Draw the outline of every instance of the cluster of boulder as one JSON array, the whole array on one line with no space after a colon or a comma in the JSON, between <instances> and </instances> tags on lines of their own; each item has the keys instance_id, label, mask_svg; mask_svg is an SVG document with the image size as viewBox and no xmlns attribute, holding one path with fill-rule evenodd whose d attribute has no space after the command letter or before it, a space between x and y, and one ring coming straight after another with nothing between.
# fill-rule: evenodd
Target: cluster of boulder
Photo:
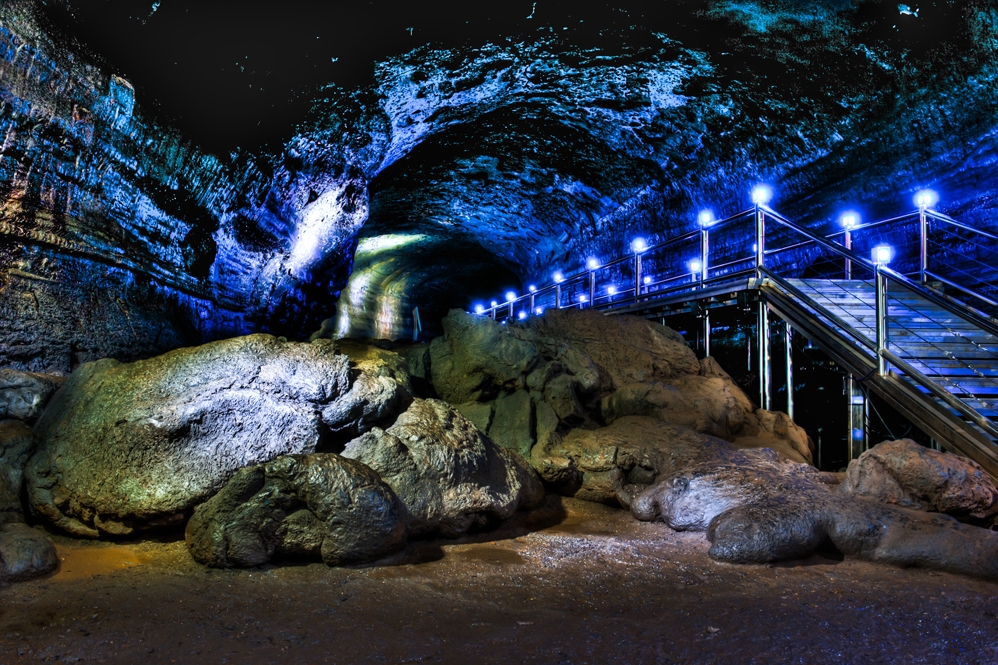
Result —
<instances>
[{"instance_id":1,"label":"cluster of boulder","mask_svg":"<svg viewBox=\"0 0 998 665\"><path fill-rule=\"evenodd\" d=\"M159 530L184 527L191 556L208 566L258 566L276 558L301 558L344 566L374 561L400 551L411 538L454 537L493 526L519 510L535 508L547 491L628 508L638 520L661 520L674 529L704 531L711 542L710 556L727 561L760 562L805 556L825 546L864 558L998 578L998 533L987 530L998 511L998 492L987 475L972 462L907 441L880 444L852 463L844 479L813 469L808 436L784 415L757 409L712 358L699 361L677 333L644 319L573 310L550 311L521 325L508 325L454 310L443 320L445 334L428 345L396 345L321 338L300 344L262 334L216 342L126 364L108 359L82 365L65 380L0 369L0 552L0 580L17 580L49 572L58 564L46 534L25 524L22 498L32 518L76 537L137 537Z\"/></svg>"}]
</instances>

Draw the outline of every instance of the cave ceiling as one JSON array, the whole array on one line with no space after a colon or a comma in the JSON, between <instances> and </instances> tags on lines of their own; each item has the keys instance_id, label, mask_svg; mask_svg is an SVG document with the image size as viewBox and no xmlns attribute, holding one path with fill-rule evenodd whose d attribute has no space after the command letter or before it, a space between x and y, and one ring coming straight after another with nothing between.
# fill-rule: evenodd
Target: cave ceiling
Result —
<instances>
[{"instance_id":1,"label":"cave ceiling","mask_svg":"<svg viewBox=\"0 0 998 665\"><path fill-rule=\"evenodd\" d=\"M170 159L154 148L124 175L138 204L114 221L130 251L174 287L205 297L240 320L241 327L304 336L338 308L341 333L399 335L398 318L416 304L435 312L544 279L553 268L574 269L588 256L618 256L636 233L663 238L692 229L698 209L732 212L745 204L751 184L764 181L776 187L776 206L813 224L827 223L844 203L875 216L908 208L913 191L931 185L944 192L949 210L988 225L994 205L998 12L988 0L901 3L870 0L612 2L595 5L541 0L472 8L468 3L408 4L283 2L278 9L229 2L38 0L36 15L58 70L71 53L131 85L150 146L158 131L189 147L179 176L170 177Z\"/></svg>"}]
</instances>

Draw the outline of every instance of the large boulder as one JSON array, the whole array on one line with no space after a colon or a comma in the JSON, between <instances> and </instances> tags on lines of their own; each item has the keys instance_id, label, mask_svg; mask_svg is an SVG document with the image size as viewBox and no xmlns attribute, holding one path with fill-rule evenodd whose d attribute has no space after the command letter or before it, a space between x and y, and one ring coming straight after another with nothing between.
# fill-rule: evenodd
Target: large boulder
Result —
<instances>
[{"instance_id":1,"label":"large boulder","mask_svg":"<svg viewBox=\"0 0 998 665\"><path fill-rule=\"evenodd\" d=\"M447 537L458 537L474 527L483 527L494 521L508 518L519 508L533 508L542 500L544 492L539 480L523 459L514 452L498 446L455 409L442 401L416 399L387 431L376 428L348 444L342 454L371 466L398 495L407 511L410 533L417 536L438 533Z\"/></svg>"},{"instance_id":2,"label":"large boulder","mask_svg":"<svg viewBox=\"0 0 998 665\"><path fill-rule=\"evenodd\" d=\"M662 521L675 530L705 531L711 543L708 555L718 560L737 563L758 563L805 557L829 545L846 555L903 566L919 566L998 580L998 532L960 523L952 517L892 506L838 492L829 474L820 473L808 465L787 461L769 448L739 449L724 440L664 424L658 433L636 446L648 453L645 463L656 470L655 482L635 493L625 485L623 493L631 495L631 511L637 519ZM628 436L619 429L618 436Z\"/></svg>"},{"instance_id":3,"label":"large boulder","mask_svg":"<svg viewBox=\"0 0 998 665\"><path fill-rule=\"evenodd\" d=\"M25 421L31 421L38 417L49 399L63 381L62 377L52 375L19 371L3 367L0 371L0 420L9 419L17 419Z\"/></svg>"},{"instance_id":4,"label":"large boulder","mask_svg":"<svg viewBox=\"0 0 998 665\"><path fill-rule=\"evenodd\" d=\"M50 573L58 567L58 557L54 546L49 538L41 531L22 523L12 523L0 524L0 582L16 582L30 580Z\"/></svg>"},{"instance_id":5,"label":"large boulder","mask_svg":"<svg viewBox=\"0 0 998 665\"><path fill-rule=\"evenodd\" d=\"M784 416L757 409L741 389L711 357L700 361L677 332L646 319L632 316L606 316L596 311L572 309L551 309L522 323L502 325L489 318L454 310L443 320L445 333L431 344L431 372L437 392L446 400L462 404L462 411L472 413L467 401L495 402L495 418L488 431L497 441L523 451L529 443L548 445L552 433L564 434L575 428L590 429L629 416L651 416L667 423L688 427L747 447L770 446L793 461L811 462L811 444L805 432ZM511 437L504 426L500 405L506 403L518 392L528 392L536 405L530 427ZM551 428L548 417L553 412L558 423Z\"/></svg>"},{"instance_id":6,"label":"large boulder","mask_svg":"<svg viewBox=\"0 0 998 665\"><path fill-rule=\"evenodd\" d=\"M949 514L961 520L982 524L991 524L998 513L998 490L990 477L976 462L950 453L931 450L909 439L879 443L849 463L844 481L840 488L843 493L872 498L887 503L929 511Z\"/></svg>"},{"instance_id":7,"label":"large boulder","mask_svg":"<svg viewBox=\"0 0 998 665\"><path fill-rule=\"evenodd\" d=\"M335 431L363 429L391 413L405 387L384 376L370 376L352 366L331 340L293 344L267 335L252 335L174 351L161 356L128 364L107 360L82 365L58 392L35 427L40 447L25 469L31 510L77 536L124 535L135 531L183 523L195 506L216 493L237 469L265 462L285 454L311 453ZM376 389L364 393L365 379L370 377Z\"/></svg>"},{"instance_id":8,"label":"large boulder","mask_svg":"<svg viewBox=\"0 0 998 665\"><path fill-rule=\"evenodd\" d=\"M187 546L195 560L213 567L250 567L264 564L275 556L320 559L330 566L365 563L382 558L404 547L406 536L404 512L392 490L367 466L335 454L316 453L311 455L284 456L264 464L240 469L216 495L197 508L186 529Z\"/></svg>"},{"instance_id":9,"label":"large boulder","mask_svg":"<svg viewBox=\"0 0 998 665\"><path fill-rule=\"evenodd\" d=\"M19 420L0 421L0 477L5 477L10 490L15 496L19 496L22 487L23 469L35 448L35 439L32 430ZM0 505L0 511L4 511L1 503ZM16 504L20 507L20 498Z\"/></svg>"}]
</instances>

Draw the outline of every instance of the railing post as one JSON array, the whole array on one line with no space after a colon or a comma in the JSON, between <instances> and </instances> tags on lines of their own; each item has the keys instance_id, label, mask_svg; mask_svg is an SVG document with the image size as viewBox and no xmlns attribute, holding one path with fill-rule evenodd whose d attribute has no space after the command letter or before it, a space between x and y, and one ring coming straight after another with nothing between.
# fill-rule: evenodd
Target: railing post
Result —
<instances>
[{"instance_id":1,"label":"railing post","mask_svg":"<svg viewBox=\"0 0 998 665\"><path fill-rule=\"evenodd\" d=\"M536 293L531 292L529 299L529 310L528 314L532 316L535 312L535 303Z\"/></svg>"},{"instance_id":2,"label":"railing post","mask_svg":"<svg viewBox=\"0 0 998 665\"><path fill-rule=\"evenodd\" d=\"M595 306L595 297L596 285L595 270L591 270L589 274L589 306L590 308Z\"/></svg>"},{"instance_id":3,"label":"railing post","mask_svg":"<svg viewBox=\"0 0 998 665\"><path fill-rule=\"evenodd\" d=\"M635 278L635 301L638 301L640 296L641 282L642 277L641 272L641 256L639 253L635 253L635 268L634 272Z\"/></svg>"},{"instance_id":4,"label":"railing post","mask_svg":"<svg viewBox=\"0 0 998 665\"><path fill-rule=\"evenodd\" d=\"M926 208L921 205L919 209L920 225L920 280L923 284L927 281L926 272L928 265L927 243L928 239L928 221L926 213Z\"/></svg>"},{"instance_id":5,"label":"railing post","mask_svg":"<svg viewBox=\"0 0 998 665\"><path fill-rule=\"evenodd\" d=\"M556 309L561 309L561 285L556 283L555 289Z\"/></svg>"},{"instance_id":6,"label":"railing post","mask_svg":"<svg viewBox=\"0 0 998 665\"><path fill-rule=\"evenodd\" d=\"M701 290L704 286L704 283L707 278L709 245L708 231L705 229L701 229L701 259L700 284Z\"/></svg>"},{"instance_id":7,"label":"railing post","mask_svg":"<svg viewBox=\"0 0 998 665\"><path fill-rule=\"evenodd\" d=\"M865 398L858 388L857 382L851 372L845 379L845 390L847 402L847 419L848 433L847 437L849 456L850 460L858 458L866 448L866 427L864 426L866 406Z\"/></svg>"},{"instance_id":8,"label":"railing post","mask_svg":"<svg viewBox=\"0 0 998 665\"><path fill-rule=\"evenodd\" d=\"M765 302L760 295L758 315L758 366L760 397L760 407L767 410L771 408L770 383L770 350L768 310Z\"/></svg>"},{"instance_id":9,"label":"railing post","mask_svg":"<svg viewBox=\"0 0 998 665\"><path fill-rule=\"evenodd\" d=\"M785 352L785 375L787 394L787 414L792 421L794 417L794 395L793 372L792 349L792 329L788 321L784 321L784 326L785 336L784 340Z\"/></svg>"},{"instance_id":10,"label":"railing post","mask_svg":"<svg viewBox=\"0 0 998 665\"><path fill-rule=\"evenodd\" d=\"M755 258L756 274L757 279L762 279L762 269L764 265L765 224L765 214L760 204L755 204L756 230L756 254Z\"/></svg>"},{"instance_id":11,"label":"railing post","mask_svg":"<svg viewBox=\"0 0 998 665\"><path fill-rule=\"evenodd\" d=\"M875 281L876 301L875 305L876 319L877 353L877 371L879 375L886 375L889 368L883 353L887 349L889 341L887 319L888 312L887 295L887 278L881 271L881 263L876 263L875 268Z\"/></svg>"},{"instance_id":12,"label":"railing post","mask_svg":"<svg viewBox=\"0 0 998 665\"><path fill-rule=\"evenodd\" d=\"M709 357L711 353L710 346L711 331L710 316L710 310L705 306L703 310L704 334L704 347L705 357Z\"/></svg>"},{"instance_id":13,"label":"railing post","mask_svg":"<svg viewBox=\"0 0 998 665\"><path fill-rule=\"evenodd\" d=\"M508 317L513 320L514 314L514 302L516 301L511 301L509 302L508 311Z\"/></svg>"},{"instance_id":14,"label":"railing post","mask_svg":"<svg viewBox=\"0 0 998 665\"><path fill-rule=\"evenodd\" d=\"M844 234L844 244L845 248L851 250L852 246L851 239L851 233L848 227L847 227ZM847 258L845 260L845 280L851 280L851 259Z\"/></svg>"}]
</instances>

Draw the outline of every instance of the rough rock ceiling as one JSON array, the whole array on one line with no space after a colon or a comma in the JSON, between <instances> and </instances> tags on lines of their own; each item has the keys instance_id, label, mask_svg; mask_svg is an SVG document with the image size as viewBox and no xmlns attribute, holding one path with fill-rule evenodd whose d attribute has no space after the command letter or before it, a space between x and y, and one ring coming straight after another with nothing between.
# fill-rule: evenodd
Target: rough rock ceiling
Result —
<instances>
[{"instance_id":1,"label":"rough rock ceiling","mask_svg":"<svg viewBox=\"0 0 998 665\"><path fill-rule=\"evenodd\" d=\"M319 10L310 3L282 3L280 12L235 11L232 3L48 0L39 13L56 71L80 68L71 55L96 63L96 87L112 72L135 86L136 116L145 122L144 149L134 150L135 128L127 128L137 165L111 161L139 205L118 212L115 192L93 193L84 242L101 232L168 276L156 279L213 303L197 328L205 338L234 329L269 329L303 337L331 314L340 291L339 332L383 336L408 334L410 308L420 305L425 324L447 307L544 277L553 262L569 270L589 255L617 254L634 233L663 236L688 230L703 204L722 212L743 204L750 184L763 179L777 186L779 208L793 214L828 220L844 200L872 215L906 207L915 188L932 184L945 191L946 209L985 224L993 207L998 56L998 12L988 0L901 5L873 0L794 2L616 2L583 9L573 3L523 2L472 12L465 2L397 10L376 2ZM152 144L176 126L177 144L188 150L179 180L170 172L178 157ZM8 121L23 132L24 119Z\"/></svg>"}]
</instances>

